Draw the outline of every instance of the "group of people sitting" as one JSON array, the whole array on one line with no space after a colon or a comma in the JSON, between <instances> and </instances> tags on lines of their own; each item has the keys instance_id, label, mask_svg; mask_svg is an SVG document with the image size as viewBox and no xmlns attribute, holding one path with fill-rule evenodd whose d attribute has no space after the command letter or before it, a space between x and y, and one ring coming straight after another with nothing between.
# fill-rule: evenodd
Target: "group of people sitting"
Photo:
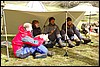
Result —
<instances>
[{"instance_id":1,"label":"group of people sitting","mask_svg":"<svg viewBox=\"0 0 100 67\"><path fill-rule=\"evenodd\" d=\"M98 22L89 24L84 23L81 25L82 33L84 34L89 32L100 33L98 31L99 23Z\"/></svg>"},{"instance_id":2,"label":"group of people sitting","mask_svg":"<svg viewBox=\"0 0 100 67\"><path fill-rule=\"evenodd\" d=\"M55 44L58 43L58 47L63 48L61 47L66 47L67 45L66 43L68 43L68 46L70 48L77 46L78 46L82 43L86 44L92 41L89 39L84 38L80 33L78 29L76 27L72 22L72 20L69 16L66 20L67 20L67 22L65 21L66 22L62 25L62 29L60 30L58 26L55 23L55 19L54 17L50 17L49 19L49 23L44 29L42 33L40 26L39 25L39 21L37 20L33 20L32 23L24 23L24 24L19 26L18 30L19 30L15 37L13 38L12 42L12 46L15 58L16 57L21 58L25 58L31 55L35 58L46 58L47 56L51 56L55 53L53 52L48 50L47 48L52 48L57 45ZM79 39L77 39L79 40L75 39L74 34L76 34ZM72 41L75 41L76 42L75 46ZM67 31L66 29L67 26Z\"/></svg>"}]
</instances>

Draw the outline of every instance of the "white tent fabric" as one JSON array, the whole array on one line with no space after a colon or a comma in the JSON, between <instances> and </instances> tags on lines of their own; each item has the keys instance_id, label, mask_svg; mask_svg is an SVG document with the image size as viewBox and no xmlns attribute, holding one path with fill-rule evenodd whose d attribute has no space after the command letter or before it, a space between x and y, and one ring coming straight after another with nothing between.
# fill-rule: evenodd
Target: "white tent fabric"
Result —
<instances>
[{"instance_id":1,"label":"white tent fabric","mask_svg":"<svg viewBox=\"0 0 100 67\"><path fill-rule=\"evenodd\" d=\"M14 34L18 32L18 27L19 25L24 23L27 22L32 22L33 20L37 20L40 22L40 26L42 29L46 21L48 24L48 20L46 20L50 17L54 17L56 19L55 22L59 27L60 29L63 22L65 22L66 16L66 12L34 12L24 11L10 10L4 10L5 14L6 19L5 17L7 29L8 34Z\"/></svg>"},{"instance_id":2,"label":"white tent fabric","mask_svg":"<svg viewBox=\"0 0 100 67\"><path fill-rule=\"evenodd\" d=\"M52 16L53 17L55 17L56 21L55 19L55 23L59 26L60 30L62 25L66 20L67 15L68 16L72 18L72 20L74 16L74 18L73 23L75 20L76 19L84 12L80 11L77 12L76 10L76 12L74 11L69 12L65 11L54 11L50 12L46 11L47 12L41 12L43 11L40 12L36 11L38 12L33 12L35 11L31 8L21 6L23 7L21 7L14 5L12 6L6 6L4 7L5 19L6 24L7 28L7 33L10 34L16 34L18 31L18 27L19 25L24 23L27 22L32 22L32 20L38 20L40 22L40 26L42 29L46 21L48 24L48 20L47 19ZM77 23L75 21L76 26L77 24L79 20L77 20ZM12 25L14 26L11 26Z\"/></svg>"},{"instance_id":3,"label":"white tent fabric","mask_svg":"<svg viewBox=\"0 0 100 67\"><path fill-rule=\"evenodd\" d=\"M30 8L34 10L32 11L39 12L49 12L56 11L54 12L59 11L67 11L67 9L62 8L55 6L50 6L52 5L49 6L45 5L40 1L29 1L27 5L25 6Z\"/></svg>"},{"instance_id":4,"label":"white tent fabric","mask_svg":"<svg viewBox=\"0 0 100 67\"><path fill-rule=\"evenodd\" d=\"M93 7L91 4L87 3L80 3L78 6L68 9L68 11L81 11L86 12L84 14L80 16L81 18L81 19L86 15L94 15L98 13L99 12L99 8L97 7ZM77 17L76 21L79 20ZM76 23L75 20L74 23Z\"/></svg>"},{"instance_id":5,"label":"white tent fabric","mask_svg":"<svg viewBox=\"0 0 100 67\"><path fill-rule=\"evenodd\" d=\"M30 1L26 6L33 9L34 11L41 12L46 12L47 11L45 7L42 3L43 2L37 1Z\"/></svg>"},{"instance_id":6,"label":"white tent fabric","mask_svg":"<svg viewBox=\"0 0 100 67\"><path fill-rule=\"evenodd\" d=\"M82 11L67 11L67 17L71 17L73 22L76 27L80 21L84 16L84 13L86 12Z\"/></svg>"},{"instance_id":7,"label":"white tent fabric","mask_svg":"<svg viewBox=\"0 0 100 67\"><path fill-rule=\"evenodd\" d=\"M97 7L95 7L88 3L80 3L79 5L70 9L67 10L70 11L85 11L85 15L91 15L89 14L93 15L91 14L97 14L99 12L99 8Z\"/></svg>"},{"instance_id":8,"label":"white tent fabric","mask_svg":"<svg viewBox=\"0 0 100 67\"><path fill-rule=\"evenodd\" d=\"M13 10L26 11L32 11L33 13L34 10L25 6L21 6L12 4L6 4L4 8L3 9L9 10Z\"/></svg>"}]
</instances>

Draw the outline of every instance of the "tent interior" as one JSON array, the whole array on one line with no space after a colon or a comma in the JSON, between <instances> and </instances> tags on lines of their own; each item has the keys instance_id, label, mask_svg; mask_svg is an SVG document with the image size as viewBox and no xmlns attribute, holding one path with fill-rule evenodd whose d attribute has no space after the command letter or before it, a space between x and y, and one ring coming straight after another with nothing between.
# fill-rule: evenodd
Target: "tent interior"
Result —
<instances>
[{"instance_id":1,"label":"tent interior","mask_svg":"<svg viewBox=\"0 0 100 67\"><path fill-rule=\"evenodd\" d=\"M18 26L26 22L30 22L30 23L34 20L38 20L40 22L40 26L42 30L45 24L46 25L49 23L48 20L49 17L54 17L56 19L55 22L59 27L61 29L62 24L66 21L66 17L69 17L67 16L71 17L75 25L76 23L76 26L81 19L79 20L80 19L76 20L76 19L80 17L83 13L82 10L80 13L79 11L77 12L78 11L72 12L63 11L53 12L32 12L26 11L12 10L5 10L7 9L4 10L5 16L5 20L7 29L7 33L10 34L16 34L18 31Z\"/></svg>"},{"instance_id":2,"label":"tent interior","mask_svg":"<svg viewBox=\"0 0 100 67\"><path fill-rule=\"evenodd\" d=\"M85 15L84 16L85 12L85 11L80 10L82 11L74 11L76 10L72 11L68 10L52 11L34 11L33 9L26 7L16 6L17 8L14 7L14 4L12 7L11 5L8 9L8 7L4 9L3 8L4 14L3 13L4 17L0 19L4 22L1 22L1 28L2 26L1 30L3 27L3 34L5 31L4 27L6 26L7 35L8 34L16 34L18 31L18 26L26 22L30 22L30 23L34 20L38 20L40 22L40 26L43 31L44 24L45 26L49 23L48 20L49 17L54 17L55 18L55 22L59 27L61 29L62 24L65 22L67 17L71 17L74 24L77 26L79 22L83 19L84 19ZM4 23L5 21L6 25Z\"/></svg>"}]
</instances>

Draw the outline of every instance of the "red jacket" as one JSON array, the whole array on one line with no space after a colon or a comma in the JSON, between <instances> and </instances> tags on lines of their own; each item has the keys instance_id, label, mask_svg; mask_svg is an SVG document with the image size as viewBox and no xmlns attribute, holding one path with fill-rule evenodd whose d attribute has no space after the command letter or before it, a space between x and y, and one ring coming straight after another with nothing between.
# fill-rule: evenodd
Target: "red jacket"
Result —
<instances>
[{"instance_id":1,"label":"red jacket","mask_svg":"<svg viewBox=\"0 0 100 67\"><path fill-rule=\"evenodd\" d=\"M13 38L12 42L12 46L15 58L16 56L16 51L22 47L25 43L32 46L38 46L40 45L45 41L39 37L33 38L34 40L38 40L38 44L33 44L25 42L22 41L22 38L26 36L28 36L32 37L32 35L30 31L26 31L23 26L24 25L20 25L18 28L19 31L18 32L14 38Z\"/></svg>"}]
</instances>

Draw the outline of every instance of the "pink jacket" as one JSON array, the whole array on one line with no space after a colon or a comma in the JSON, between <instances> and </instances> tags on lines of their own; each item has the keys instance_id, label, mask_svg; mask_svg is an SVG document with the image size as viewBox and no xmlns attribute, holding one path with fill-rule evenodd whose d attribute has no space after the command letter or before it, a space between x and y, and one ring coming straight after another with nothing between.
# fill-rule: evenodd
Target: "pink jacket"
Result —
<instances>
[{"instance_id":1,"label":"pink jacket","mask_svg":"<svg viewBox=\"0 0 100 67\"><path fill-rule=\"evenodd\" d=\"M24 25L20 25L18 28L19 31L18 32L14 38L13 37L12 44L13 51L15 58L16 56L16 51L19 49L25 44L22 40L23 37L28 36L32 37L32 35L30 31L26 31L23 26ZM35 44L31 44L26 42L26 44L28 44L32 46L39 46L40 45L45 41L39 37L36 38L34 38L34 40L38 40L39 41L37 45Z\"/></svg>"}]
</instances>

